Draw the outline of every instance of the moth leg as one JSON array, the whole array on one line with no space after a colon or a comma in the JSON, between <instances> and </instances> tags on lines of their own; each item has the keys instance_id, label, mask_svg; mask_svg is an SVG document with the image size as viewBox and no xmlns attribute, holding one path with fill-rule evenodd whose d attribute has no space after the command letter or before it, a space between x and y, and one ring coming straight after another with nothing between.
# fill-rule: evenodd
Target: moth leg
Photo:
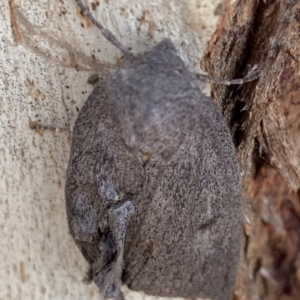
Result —
<instances>
[{"instance_id":1,"label":"moth leg","mask_svg":"<svg viewBox=\"0 0 300 300\"><path fill-rule=\"evenodd\" d=\"M64 131L65 132L71 132L71 126L69 125L62 127L58 127L54 125L46 125L36 121L29 121L29 128L34 131L38 133L45 131L60 132Z\"/></svg>"},{"instance_id":2,"label":"moth leg","mask_svg":"<svg viewBox=\"0 0 300 300\"><path fill-rule=\"evenodd\" d=\"M123 300L124 298L121 291L121 278L123 267L123 258L125 237L128 223L129 220L134 211L134 205L131 201L127 201L119 206L111 207L108 211L109 224L111 236L113 240L113 245L107 246L109 245L103 243L100 246L100 251L107 257L96 262L93 266L93 273L94 281L98 287L103 299L108 299Z\"/></svg>"},{"instance_id":3,"label":"moth leg","mask_svg":"<svg viewBox=\"0 0 300 300\"><path fill-rule=\"evenodd\" d=\"M83 283L87 284L87 285L91 283L93 279L93 271L91 266L89 266L85 276L82 280Z\"/></svg>"}]
</instances>

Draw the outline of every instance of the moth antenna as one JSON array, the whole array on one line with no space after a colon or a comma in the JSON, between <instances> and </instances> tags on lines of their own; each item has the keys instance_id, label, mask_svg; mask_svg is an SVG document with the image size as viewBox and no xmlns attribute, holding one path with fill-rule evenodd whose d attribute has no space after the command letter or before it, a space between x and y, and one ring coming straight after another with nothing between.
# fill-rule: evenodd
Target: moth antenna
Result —
<instances>
[{"instance_id":1,"label":"moth antenna","mask_svg":"<svg viewBox=\"0 0 300 300\"><path fill-rule=\"evenodd\" d=\"M260 75L260 71L257 65L254 65L250 71L242 78L235 79L231 80L227 80L210 78L210 77L204 74L196 74L196 76L200 81L208 83L213 83L227 85L227 86L234 85L239 85L256 80L259 76Z\"/></svg>"},{"instance_id":2,"label":"moth antenna","mask_svg":"<svg viewBox=\"0 0 300 300\"><path fill-rule=\"evenodd\" d=\"M102 26L93 16L88 8L83 5L82 1L78 0L75 0L80 9L82 14L88 18L101 32L104 37L112 44L118 49L121 51L125 58L129 59L133 59L135 56L122 45L113 34L112 32Z\"/></svg>"}]
</instances>

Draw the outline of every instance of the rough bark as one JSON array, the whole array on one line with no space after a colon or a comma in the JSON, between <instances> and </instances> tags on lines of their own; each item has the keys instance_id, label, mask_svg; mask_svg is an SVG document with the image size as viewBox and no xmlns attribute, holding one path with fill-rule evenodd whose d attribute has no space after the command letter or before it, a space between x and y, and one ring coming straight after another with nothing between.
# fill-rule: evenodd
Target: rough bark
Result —
<instances>
[{"instance_id":1,"label":"rough bark","mask_svg":"<svg viewBox=\"0 0 300 300\"><path fill-rule=\"evenodd\" d=\"M241 250L241 262L234 299L289 299L300 299L300 208L299 195L300 112L299 58L300 2L295 0L258 0L228 1L180 0L168 1L107 0L103 1L91 1L94 15L135 53L148 49L164 37L170 37L179 50L180 54L193 71L199 71L201 58L205 52L201 67L214 77L230 79L243 76L256 63L262 71L259 80L237 87L213 86L211 93L222 109L232 131L243 175L245 228L244 246ZM72 125L83 103L93 88L92 84L87 82L89 75L97 73L102 77L121 59L119 52L106 42L98 31L80 15L74 1L46 0L35 1L23 0L5 0L0 7L0 29L2 38L0 42L0 97L1 101L0 132L0 166L1 170L0 185L1 195L0 222L1 234L0 299L97 299L97 291L93 285L85 286L80 281L86 265L68 233L64 204L64 181L69 152ZM125 287L126 299L140 299L143 294L130 292Z\"/></svg>"},{"instance_id":2,"label":"rough bark","mask_svg":"<svg viewBox=\"0 0 300 300\"><path fill-rule=\"evenodd\" d=\"M300 206L299 202L300 164L300 109L299 61L300 45L300 2L291 0L279 1L237 1L234 6L227 5L202 62L204 69L216 77L238 77L247 72L247 67L257 64L261 70L260 80L238 87L213 86L212 93L222 108L232 131L242 171L245 196L244 210L245 218L245 241L235 295L235 299L300 299Z\"/></svg>"}]
</instances>

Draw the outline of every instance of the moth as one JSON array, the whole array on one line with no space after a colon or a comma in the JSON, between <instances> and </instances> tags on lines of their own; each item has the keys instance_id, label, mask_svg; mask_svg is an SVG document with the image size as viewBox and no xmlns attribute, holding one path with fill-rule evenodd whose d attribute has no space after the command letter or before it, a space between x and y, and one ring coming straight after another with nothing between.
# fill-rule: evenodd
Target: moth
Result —
<instances>
[{"instance_id":1,"label":"moth","mask_svg":"<svg viewBox=\"0 0 300 300\"><path fill-rule=\"evenodd\" d=\"M103 27L80 1L76 1L84 15L92 21L109 41L121 51L124 57L122 64L107 77L99 81L81 110L75 124L66 181L66 209L70 233L89 266L85 282L95 281L102 299L122 300L121 284L126 284L130 289L157 296L195 298L203 297L219 300L230 300L234 286L239 255L242 223L240 175L234 147L229 129L218 107L211 98L205 96L201 90L199 76L191 72L178 55L172 42L167 38L145 53L134 55L123 46L112 33ZM252 80L252 76L229 83L239 83Z\"/></svg>"}]
</instances>

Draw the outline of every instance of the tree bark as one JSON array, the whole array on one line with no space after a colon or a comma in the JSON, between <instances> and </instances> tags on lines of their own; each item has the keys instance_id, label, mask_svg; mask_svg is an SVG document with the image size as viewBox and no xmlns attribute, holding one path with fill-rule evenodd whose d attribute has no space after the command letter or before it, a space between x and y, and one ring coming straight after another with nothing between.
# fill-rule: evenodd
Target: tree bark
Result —
<instances>
[{"instance_id":1,"label":"tree bark","mask_svg":"<svg viewBox=\"0 0 300 300\"><path fill-rule=\"evenodd\" d=\"M226 11L222 16L202 62L203 68L215 77L240 77L247 72L248 67L257 64L261 70L259 80L237 87L213 86L212 93L222 108L232 132L243 176L243 183L245 195L244 209L245 221L245 240L235 294L235 299L300 299L300 204L299 200L300 172L300 105L299 64L300 42L299 32L300 28L300 2L295 0L275 1L246 1L236 1L234 6L226 5Z\"/></svg>"},{"instance_id":2,"label":"tree bark","mask_svg":"<svg viewBox=\"0 0 300 300\"><path fill-rule=\"evenodd\" d=\"M116 35L121 42L135 53L146 51L166 36L171 39L192 71L200 72L200 66L213 77L228 79L241 77L256 63L261 71L259 80L239 86L213 85L211 93L222 109L232 133L243 177L245 229L244 242L234 298L239 299L300 299L300 204L299 200L300 166L299 158L300 148L300 113L299 58L300 2L295 0L245 0L241 1L199 0L170 1L158 0L94 0L89 2L94 16ZM0 97L1 101L0 132L1 203L0 214L1 236L0 299L98 299L98 292L94 285L86 286L80 282L85 272L86 264L68 233L64 202L64 185L73 125L79 110L93 88L93 80L88 81L89 76L96 73L103 77L122 59L120 53L102 37L101 33L81 15L74 1L68 0L6 0L0 8L0 51ZM140 293L131 292L124 286L126 299L152 298Z\"/></svg>"},{"instance_id":3,"label":"tree bark","mask_svg":"<svg viewBox=\"0 0 300 300\"><path fill-rule=\"evenodd\" d=\"M102 77L115 66L121 58L120 53L104 39L100 32L82 16L75 2L71 0L3 0L0 7L0 51L0 97L1 101L0 132L0 160L1 176L0 185L1 195L0 216L1 234L0 299L65 299L99 299L98 291L93 284L86 286L81 281L86 270L86 263L76 247L68 232L64 201L64 184L72 135L71 129L80 109L93 88L92 84L87 83L89 76L96 73ZM218 1L113 0L97 1L88 1L94 16L106 27L127 47L137 54L150 48L166 37L171 38L183 58L193 71L200 72L200 61L206 45L214 30L218 17L213 13ZM141 293L130 292L125 288L126 299L140 299L145 296Z\"/></svg>"}]
</instances>

